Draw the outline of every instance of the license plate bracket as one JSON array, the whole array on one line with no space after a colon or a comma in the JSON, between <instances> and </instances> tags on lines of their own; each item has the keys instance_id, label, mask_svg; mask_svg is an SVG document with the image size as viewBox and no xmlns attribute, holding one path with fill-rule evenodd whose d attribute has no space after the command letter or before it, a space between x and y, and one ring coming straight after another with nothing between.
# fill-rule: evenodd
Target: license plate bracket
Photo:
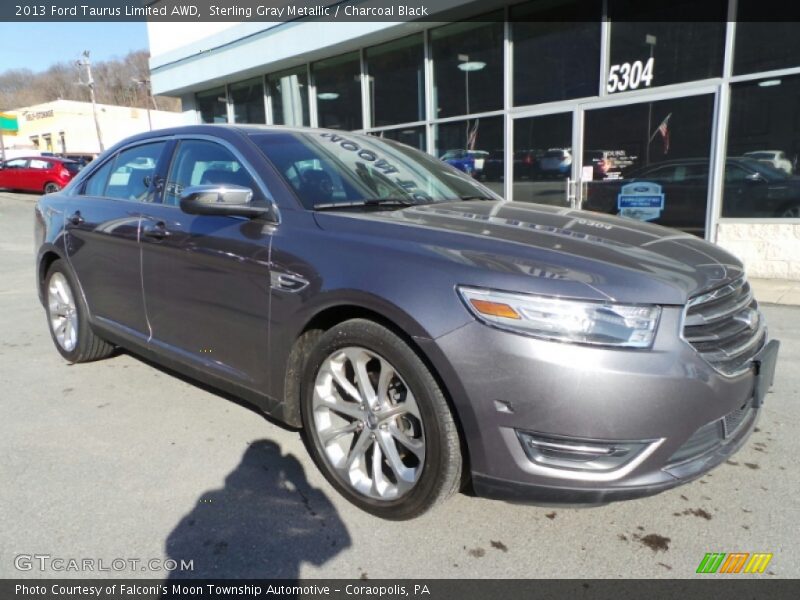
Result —
<instances>
[{"instance_id":1,"label":"license plate bracket","mask_svg":"<svg viewBox=\"0 0 800 600\"><path fill-rule=\"evenodd\" d=\"M780 343L778 340L771 340L754 358L753 363L755 370L755 377L753 399L753 404L754 408L758 408L762 406L766 395L773 383Z\"/></svg>"}]
</instances>

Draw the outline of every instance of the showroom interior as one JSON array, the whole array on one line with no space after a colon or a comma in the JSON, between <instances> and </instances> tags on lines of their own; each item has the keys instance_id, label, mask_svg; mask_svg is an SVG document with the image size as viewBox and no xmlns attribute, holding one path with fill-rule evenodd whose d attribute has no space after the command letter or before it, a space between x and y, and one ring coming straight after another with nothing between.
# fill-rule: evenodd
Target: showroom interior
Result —
<instances>
[{"instance_id":1,"label":"showroom interior","mask_svg":"<svg viewBox=\"0 0 800 600\"><path fill-rule=\"evenodd\" d=\"M537 0L506 5L487 12L488 3L464 3L464 18L456 22L250 23L205 23L202 31L176 35L175 28L191 25L149 23L153 93L181 96L188 123L258 123L319 127L364 132L397 140L424 150L466 171L509 200L535 202L621 214L681 229L721 244L742 258L752 276L800 279L800 140L800 26L794 21L766 22L759 20L772 3L753 0L711 0L698 9L696 2L636 3L625 0ZM694 12L697 20L675 20L675 16Z\"/></svg>"}]
</instances>

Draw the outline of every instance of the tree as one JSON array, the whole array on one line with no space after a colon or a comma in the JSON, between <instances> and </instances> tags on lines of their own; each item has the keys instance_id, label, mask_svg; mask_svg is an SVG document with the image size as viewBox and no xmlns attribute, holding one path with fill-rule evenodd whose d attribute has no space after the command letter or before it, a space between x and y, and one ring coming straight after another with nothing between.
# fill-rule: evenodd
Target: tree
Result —
<instances>
[{"instance_id":1,"label":"tree","mask_svg":"<svg viewBox=\"0 0 800 600\"><path fill-rule=\"evenodd\" d=\"M0 110L11 110L60 99L88 101L89 97L86 87L80 84L79 72L73 61L56 62L44 72L35 73L29 69L13 69L0 73ZM98 103L145 108L152 101L148 95L147 87L136 82L149 79L149 53L143 50L131 52L125 57L92 63L96 95ZM164 96L156 96L157 108L161 110L181 111L180 99Z\"/></svg>"}]
</instances>

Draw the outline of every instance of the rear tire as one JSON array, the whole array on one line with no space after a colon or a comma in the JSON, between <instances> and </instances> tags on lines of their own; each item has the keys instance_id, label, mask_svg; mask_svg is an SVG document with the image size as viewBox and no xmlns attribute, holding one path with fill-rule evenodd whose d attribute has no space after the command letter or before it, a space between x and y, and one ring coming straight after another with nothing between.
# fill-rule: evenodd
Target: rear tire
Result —
<instances>
[{"instance_id":1,"label":"rear tire","mask_svg":"<svg viewBox=\"0 0 800 600\"><path fill-rule=\"evenodd\" d=\"M461 483L462 459L459 435L452 413L437 381L417 354L397 335L381 325L365 319L353 319L335 326L323 334L306 361L301 386L301 405L305 439L313 458L329 482L349 501L369 513L389 520L405 520L417 517L457 492Z\"/></svg>"},{"instance_id":2,"label":"rear tire","mask_svg":"<svg viewBox=\"0 0 800 600\"><path fill-rule=\"evenodd\" d=\"M108 357L113 353L114 347L93 332L88 321L88 310L73 276L62 260L55 260L48 269L44 283L44 295L50 333L57 350L68 361L72 363L88 362Z\"/></svg>"},{"instance_id":3,"label":"rear tire","mask_svg":"<svg viewBox=\"0 0 800 600\"><path fill-rule=\"evenodd\" d=\"M49 194L57 192L61 190L63 188L57 184L53 182L48 182L44 187L44 192L45 194Z\"/></svg>"}]
</instances>

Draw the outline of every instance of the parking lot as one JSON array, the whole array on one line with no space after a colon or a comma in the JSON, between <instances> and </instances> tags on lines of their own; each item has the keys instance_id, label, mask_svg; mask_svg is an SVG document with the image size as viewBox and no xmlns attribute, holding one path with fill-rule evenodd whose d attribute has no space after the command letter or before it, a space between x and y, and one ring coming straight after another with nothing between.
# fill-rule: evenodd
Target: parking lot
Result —
<instances>
[{"instance_id":1,"label":"parking lot","mask_svg":"<svg viewBox=\"0 0 800 600\"><path fill-rule=\"evenodd\" d=\"M34 286L33 208L36 196L0 192L0 508L0 578L82 576L71 572L18 571L14 560L19 554L111 561L116 558L193 560L193 571L174 576L215 577L469 578L552 577L691 577L706 552L772 552L774 556L764 576L800 577L800 545L797 541L800 437L800 371L800 307L764 306L772 334L784 342L774 391L769 396L757 431L733 460L691 484L650 498L586 510L512 505L461 494L415 522L383 522L355 509L335 493L312 463L297 432L280 427L244 405L124 353L107 360L83 365L67 365L53 348ZM160 577L165 574L138 570L121 573L132 577Z\"/></svg>"}]
</instances>

